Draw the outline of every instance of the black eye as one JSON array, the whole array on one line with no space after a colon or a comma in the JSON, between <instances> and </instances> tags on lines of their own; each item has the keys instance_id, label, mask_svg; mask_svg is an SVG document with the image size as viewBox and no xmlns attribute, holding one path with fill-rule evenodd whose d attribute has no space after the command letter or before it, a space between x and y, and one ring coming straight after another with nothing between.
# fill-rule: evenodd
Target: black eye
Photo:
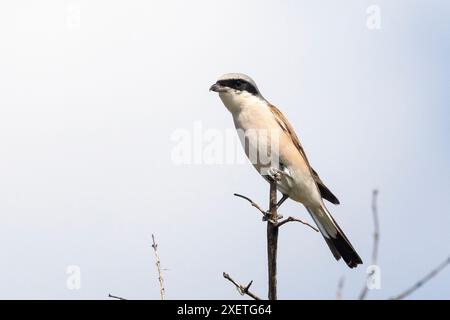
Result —
<instances>
[{"instance_id":1,"label":"black eye","mask_svg":"<svg viewBox=\"0 0 450 320\"><path fill-rule=\"evenodd\" d=\"M243 86L243 82L240 80L236 80L235 84L237 88L241 88Z\"/></svg>"}]
</instances>

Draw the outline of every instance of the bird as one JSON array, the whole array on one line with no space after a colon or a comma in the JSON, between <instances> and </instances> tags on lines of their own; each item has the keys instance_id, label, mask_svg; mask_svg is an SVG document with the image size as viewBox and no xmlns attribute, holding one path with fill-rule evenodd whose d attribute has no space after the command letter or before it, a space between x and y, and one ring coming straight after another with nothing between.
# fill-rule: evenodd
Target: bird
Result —
<instances>
[{"instance_id":1,"label":"bird","mask_svg":"<svg viewBox=\"0 0 450 320\"><path fill-rule=\"evenodd\" d=\"M343 259L349 268L354 268L363 263L360 257L325 205L324 200L336 205L340 204L338 199L323 182L316 171L312 167L293 127L280 110L264 98L252 78L242 73L229 73L222 76L210 87L210 91L216 92L225 106L231 114L237 131L247 156L258 171L267 181L276 181L277 189L283 196L277 204L277 209L288 199L301 203L311 216L336 260ZM261 155L265 153L270 156L271 162L261 160Z\"/></svg>"}]
</instances>

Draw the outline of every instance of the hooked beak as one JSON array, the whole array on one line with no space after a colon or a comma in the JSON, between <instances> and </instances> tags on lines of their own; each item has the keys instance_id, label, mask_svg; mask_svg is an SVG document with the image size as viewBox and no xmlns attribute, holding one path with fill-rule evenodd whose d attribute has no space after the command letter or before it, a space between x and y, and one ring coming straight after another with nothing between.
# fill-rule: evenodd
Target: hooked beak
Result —
<instances>
[{"instance_id":1,"label":"hooked beak","mask_svg":"<svg viewBox=\"0 0 450 320\"><path fill-rule=\"evenodd\" d=\"M210 88L209 91L212 91L220 93L220 92L224 92L226 91L226 87L223 86L217 83L213 84Z\"/></svg>"}]
</instances>

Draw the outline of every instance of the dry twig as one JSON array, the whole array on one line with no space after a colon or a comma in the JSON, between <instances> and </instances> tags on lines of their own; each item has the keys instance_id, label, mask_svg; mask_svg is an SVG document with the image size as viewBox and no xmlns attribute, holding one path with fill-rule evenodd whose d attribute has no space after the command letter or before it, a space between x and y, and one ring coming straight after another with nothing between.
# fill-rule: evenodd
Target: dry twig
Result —
<instances>
[{"instance_id":1,"label":"dry twig","mask_svg":"<svg viewBox=\"0 0 450 320\"><path fill-rule=\"evenodd\" d=\"M239 197L246 200L261 213L267 222L267 243L268 265L268 296L269 300L277 300L277 280L276 276L277 270L277 257L278 235L279 227L290 222L299 222L309 227L318 232L317 229L308 223L293 217L289 217L285 220L279 221L282 217L277 214L277 194L276 181L273 179L270 183L269 212L264 211L261 207L248 197L235 193L234 196ZM237 287L241 288L239 285L235 284Z\"/></svg>"},{"instance_id":2,"label":"dry twig","mask_svg":"<svg viewBox=\"0 0 450 320\"><path fill-rule=\"evenodd\" d=\"M247 200L250 204L263 214L264 217L266 214L266 212L257 204L252 200L249 198L240 194L235 193L234 196Z\"/></svg>"},{"instance_id":3,"label":"dry twig","mask_svg":"<svg viewBox=\"0 0 450 320\"><path fill-rule=\"evenodd\" d=\"M235 285L235 286L241 295L247 295L255 300L261 300L260 298L251 292L249 290L253 282L254 281L250 281L250 282L247 286L243 286L234 281L228 273L224 272L223 273L223 277Z\"/></svg>"},{"instance_id":4,"label":"dry twig","mask_svg":"<svg viewBox=\"0 0 450 320\"><path fill-rule=\"evenodd\" d=\"M403 292L389 299L393 300L401 300L405 298L413 293L437 275L449 265L450 265L450 256L446 260L434 269L423 278L417 282L412 286ZM380 233L379 232L379 223L377 203L378 190L374 190L372 197L372 211L374 223L374 242L372 254L372 265L376 265L378 260L378 253ZM360 295L359 299L363 300L367 295L368 291L367 284L363 289ZM368 279L373 276L373 272L368 275Z\"/></svg>"},{"instance_id":5,"label":"dry twig","mask_svg":"<svg viewBox=\"0 0 450 320\"><path fill-rule=\"evenodd\" d=\"M156 261L156 265L158 273L158 278L160 286L160 292L161 300L164 300L165 298L165 293L164 282L162 274L160 259L157 249L158 246L155 240L155 238L153 234L152 235L152 247L154 251Z\"/></svg>"},{"instance_id":6,"label":"dry twig","mask_svg":"<svg viewBox=\"0 0 450 320\"><path fill-rule=\"evenodd\" d=\"M336 300L342 300L343 298L343 289L345 281L345 277L343 276L342 276L339 281L336 295Z\"/></svg>"},{"instance_id":7,"label":"dry twig","mask_svg":"<svg viewBox=\"0 0 450 320\"><path fill-rule=\"evenodd\" d=\"M309 227L314 230L314 231L319 232L319 230L307 222L304 221L298 218L296 218L291 216L275 224L278 227L280 227L287 223L292 222L298 222L303 224ZM265 216L267 215L267 212L263 210L260 206L251 199L250 198L240 194L235 193L234 196L247 200L249 203ZM278 216L277 220L281 217L279 216Z\"/></svg>"},{"instance_id":8,"label":"dry twig","mask_svg":"<svg viewBox=\"0 0 450 320\"><path fill-rule=\"evenodd\" d=\"M277 227L280 227L285 224L289 222L298 222L303 224L313 229L314 231L319 232L319 230L315 227L310 224L299 219L291 216L287 218L286 219L281 221L277 223Z\"/></svg>"},{"instance_id":9,"label":"dry twig","mask_svg":"<svg viewBox=\"0 0 450 320\"><path fill-rule=\"evenodd\" d=\"M376 188L372 193L372 212L374 224L373 244L372 259L371 264L376 266L378 258L379 239L380 235L379 229L378 206L377 208L378 191ZM363 301L366 297L368 292L368 287L366 282L360 294L359 299ZM368 274L366 279L371 278L374 274L375 271Z\"/></svg>"},{"instance_id":10,"label":"dry twig","mask_svg":"<svg viewBox=\"0 0 450 320\"><path fill-rule=\"evenodd\" d=\"M423 278L417 282L412 286L403 292L389 299L392 300L401 300L405 298L413 293L433 278L443 270L449 265L450 265L450 258L449 256L446 260L434 269L428 274Z\"/></svg>"}]
</instances>

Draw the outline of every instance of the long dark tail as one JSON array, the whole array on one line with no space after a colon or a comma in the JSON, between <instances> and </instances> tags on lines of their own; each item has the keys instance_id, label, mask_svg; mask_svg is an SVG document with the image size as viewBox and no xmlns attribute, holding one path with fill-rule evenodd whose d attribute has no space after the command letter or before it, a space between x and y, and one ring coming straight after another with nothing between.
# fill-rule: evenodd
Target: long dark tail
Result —
<instances>
[{"instance_id":1,"label":"long dark tail","mask_svg":"<svg viewBox=\"0 0 450 320\"><path fill-rule=\"evenodd\" d=\"M323 204L322 206L317 209L313 209L307 208L313 219L317 225L324 238L335 258L338 260L342 257L346 263L350 268L354 268L363 263L361 259L345 235Z\"/></svg>"}]
</instances>

